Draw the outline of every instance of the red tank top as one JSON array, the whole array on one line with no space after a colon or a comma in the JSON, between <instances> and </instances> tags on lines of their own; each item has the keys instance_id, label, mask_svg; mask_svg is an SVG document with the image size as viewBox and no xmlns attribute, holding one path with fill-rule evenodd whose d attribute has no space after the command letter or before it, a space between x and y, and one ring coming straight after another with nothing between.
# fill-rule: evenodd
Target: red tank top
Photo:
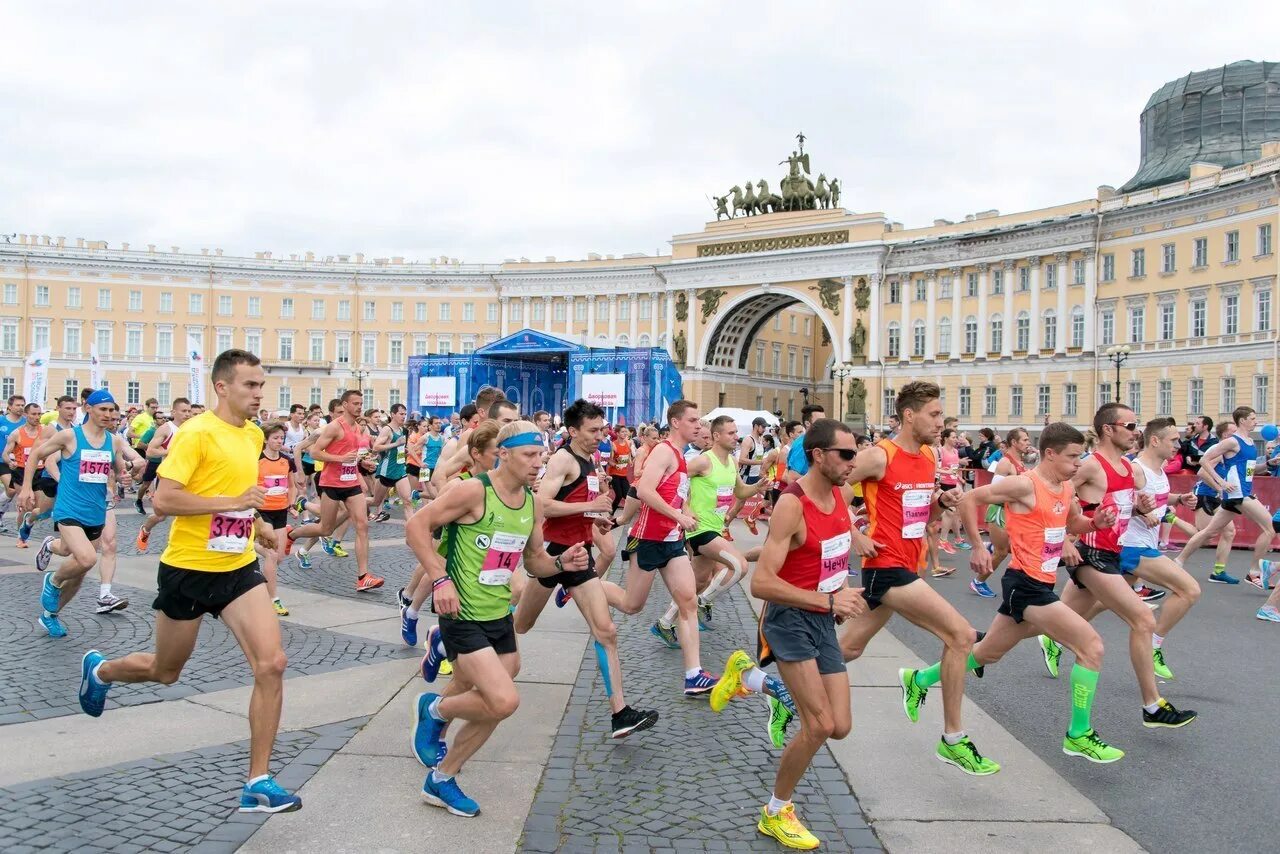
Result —
<instances>
[{"instance_id":1,"label":"red tank top","mask_svg":"<svg viewBox=\"0 0 1280 854\"><path fill-rule=\"evenodd\" d=\"M834 506L830 512L823 511L811 500L798 481L791 484L784 493L796 496L802 506L806 535L804 543L788 553L778 574L781 579L799 588L832 594L843 587L848 574L851 542L851 522L847 506L839 487L832 487ZM825 613L825 609L815 609Z\"/></svg>"},{"instance_id":2,"label":"red tank top","mask_svg":"<svg viewBox=\"0 0 1280 854\"><path fill-rule=\"evenodd\" d=\"M1017 568L1030 577L1050 585L1054 584L1065 541L1066 525L1075 491L1070 482L1064 484L1061 492L1054 492L1036 473L1028 475L1035 486L1036 503L1031 512L1017 512L1010 503L1006 505L1006 531L1010 542L1011 568Z\"/></svg>"},{"instance_id":3,"label":"red tank top","mask_svg":"<svg viewBox=\"0 0 1280 854\"><path fill-rule=\"evenodd\" d=\"M592 541L594 518L582 512L568 516L548 517L544 520L543 535L547 542L568 546L581 543L589 547ZM595 500L599 495L599 480L595 467L590 461L578 456L566 447L555 453L568 453L578 464L579 470L576 478L563 484L554 497L558 501L572 503L585 503Z\"/></svg>"},{"instance_id":4,"label":"red tank top","mask_svg":"<svg viewBox=\"0 0 1280 854\"><path fill-rule=\"evenodd\" d=\"M935 480L936 466L932 447L922 446L918 454L909 453L892 440L884 439L877 444L887 455L886 469L881 479L862 483L869 522L868 536L879 544L877 556L862 560L863 568L900 568L916 572L922 565L925 548L925 535L930 516Z\"/></svg>"},{"instance_id":5,"label":"red tank top","mask_svg":"<svg viewBox=\"0 0 1280 854\"><path fill-rule=\"evenodd\" d=\"M1094 454L1106 475L1106 493L1097 507L1086 511L1085 515L1092 518L1097 509L1114 506L1118 520L1112 528L1090 531L1083 536L1082 540L1085 545L1108 552L1117 553L1121 551L1120 538L1127 528L1132 514L1134 503L1134 481L1132 465L1126 460L1122 458L1123 473L1114 468L1101 454Z\"/></svg>"},{"instance_id":6,"label":"red tank top","mask_svg":"<svg viewBox=\"0 0 1280 854\"><path fill-rule=\"evenodd\" d=\"M683 539L684 533L676 521L654 511L646 505L641 509L637 522L635 536L642 540L675 542ZM661 443L669 447L677 462L677 469L659 483L656 490L660 498L676 511L683 507L688 495L689 485L686 462L683 455L668 440Z\"/></svg>"},{"instance_id":7,"label":"red tank top","mask_svg":"<svg viewBox=\"0 0 1280 854\"><path fill-rule=\"evenodd\" d=\"M343 433L338 439L334 440L324 449L326 453L338 456L342 456L361 449L367 449L370 445L370 438L367 433L357 425L348 425L343 418L338 420ZM358 463L341 463L327 462L320 473L320 486L340 488L352 488L360 486L360 475Z\"/></svg>"}]
</instances>

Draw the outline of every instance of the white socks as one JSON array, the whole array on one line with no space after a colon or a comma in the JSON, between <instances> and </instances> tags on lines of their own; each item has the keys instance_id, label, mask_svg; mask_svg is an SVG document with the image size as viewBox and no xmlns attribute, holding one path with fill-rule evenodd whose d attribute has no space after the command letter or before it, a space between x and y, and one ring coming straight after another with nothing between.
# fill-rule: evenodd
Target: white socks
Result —
<instances>
[{"instance_id":1,"label":"white socks","mask_svg":"<svg viewBox=\"0 0 1280 854\"><path fill-rule=\"evenodd\" d=\"M776 796L771 794L771 797L767 809L768 815L775 816L791 802L778 799Z\"/></svg>"},{"instance_id":2,"label":"white socks","mask_svg":"<svg viewBox=\"0 0 1280 854\"><path fill-rule=\"evenodd\" d=\"M100 589L99 598L104 598L108 597L111 593L111 583L100 583Z\"/></svg>"},{"instance_id":3,"label":"white socks","mask_svg":"<svg viewBox=\"0 0 1280 854\"><path fill-rule=\"evenodd\" d=\"M1162 648L1162 645L1165 638L1162 636L1153 633L1152 638L1153 649L1158 649Z\"/></svg>"},{"instance_id":4,"label":"white socks","mask_svg":"<svg viewBox=\"0 0 1280 854\"><path fill-rule=\"evenodd\" d=\"M764 671L758 667L753 667L742 676L742 683L744 687L753 692L758 693L763 693L766 675Z\"/></svg>"}]
</instances>

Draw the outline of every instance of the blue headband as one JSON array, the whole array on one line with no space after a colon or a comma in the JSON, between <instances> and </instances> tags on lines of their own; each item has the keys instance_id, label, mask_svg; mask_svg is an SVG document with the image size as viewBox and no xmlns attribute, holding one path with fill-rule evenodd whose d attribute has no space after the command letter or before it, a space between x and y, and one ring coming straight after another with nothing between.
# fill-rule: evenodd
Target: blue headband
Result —
<instances>
[{"instance_id":1,"label":"blue headband","mask_svg":"<svg viewBox=\"0 0 1280 854\"><path fill-rule=\"evenodd\" d=\"M536 432L524 432L509 437L498 444L498 448L509 448L535 445L540 447L544 444L541 434Z\"/></svg>"},{"instance_id":2,"label":"blue headband","mask_svg":"<svg viewBox=\"0 0 1280 854\"><path fill-rule=\"evenodd\" d=\"M115 404L116 402L109 391L105 389L100 389L92 392L89 396L86 401L89 406L94 406L104 404Z\"/></svg>"}]
</instances>

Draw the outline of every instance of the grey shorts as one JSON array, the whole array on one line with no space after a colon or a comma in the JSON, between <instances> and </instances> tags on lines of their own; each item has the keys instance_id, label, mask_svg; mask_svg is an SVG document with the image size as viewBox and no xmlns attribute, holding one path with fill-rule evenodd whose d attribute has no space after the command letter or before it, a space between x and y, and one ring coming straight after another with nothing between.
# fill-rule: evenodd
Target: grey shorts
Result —
<instances>
[{"instance_id":1,"label":"grey shorts","mask_svg":"<svg viewBox=\"0 0 1280 854\"><path fill-rule=\"evenodd\" d=\"M760 640L759 659L763 665L769 661L795 662L816 660L819 672L824 675L845 672L846 668L837 635L835 620L831 615L770 603L765 605L760 624Z\"/></svg>"}]
</instances>

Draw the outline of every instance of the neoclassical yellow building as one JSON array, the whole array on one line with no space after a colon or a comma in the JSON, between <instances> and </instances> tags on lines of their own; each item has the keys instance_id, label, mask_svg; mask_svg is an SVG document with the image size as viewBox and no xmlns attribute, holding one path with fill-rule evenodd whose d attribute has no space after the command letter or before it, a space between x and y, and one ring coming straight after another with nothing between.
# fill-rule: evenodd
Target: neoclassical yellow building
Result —
<instances>
[{"instance_id":1,"label":"neoclassical yellow building","mask_svg":"<svg viewBox=\"0 0 1280 854\"><path fill-rule=\"evenodd\" d=\"M23 234L0 246L0 396L21 389L24 356L51 346L50 396L87 384L89 346L96 343L111 388L131 403L155 396L163 403L186 392L186 340L194 335L208 354L236 345L261 354L269 371L266 406L324 402L343 388L360 386L380 406L401 402L410 354L468 351L526 326L594 346L666 346L684 366L685 394L704 404L761 408L797 417L805 392L835 413L852 403L873 423L885 423L894 390L913 378L929 377L943 386L945 407L967 427L1033 425L1048 419L1087 424L1097 403L1119 396L1144 417L1205 413L1216 419L1245 403L1274 418L1278 408L1277 239L1280 223L1280 135L1239 146L1248 156L1171 165L1165 151L1161 173L1145 161L1151 130L1144 112L1144 168L1126 188L1099 187L1096 197L1023 213L983 212L921 228L905 228L879 213L853 213L837 206L718 219L697 232L673 236L670 255L480 264L350 256L228 257L219 250L185 251ZM836 401L832 368L849 363L866 397ZM1130 349L1117 378L1110 347Z\"/></svg>"}]
</instances>

